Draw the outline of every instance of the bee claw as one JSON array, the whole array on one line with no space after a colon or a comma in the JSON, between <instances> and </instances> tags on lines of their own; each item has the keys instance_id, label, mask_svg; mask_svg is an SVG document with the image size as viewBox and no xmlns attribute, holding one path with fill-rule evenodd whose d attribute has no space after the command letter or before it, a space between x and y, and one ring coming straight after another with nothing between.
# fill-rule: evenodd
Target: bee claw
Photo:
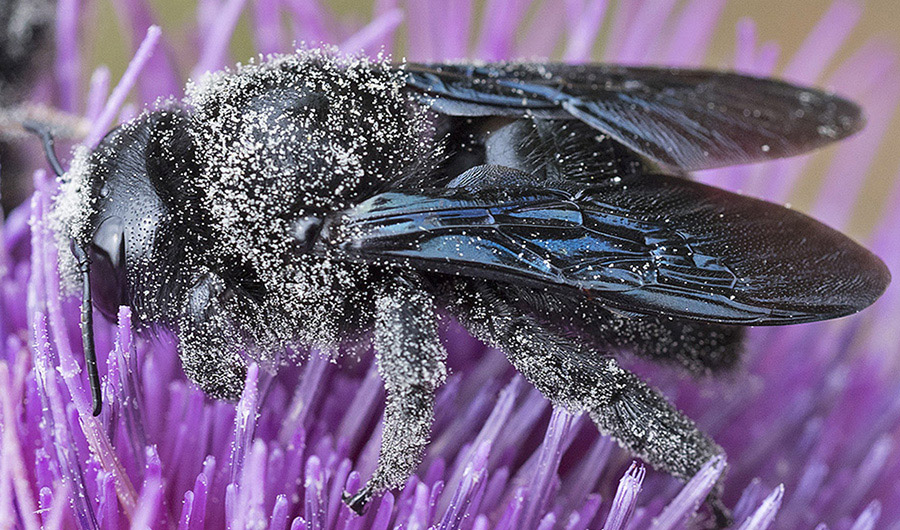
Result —
<instances>
[{"instance_id":1,"label":"bee claw","mask_svg":"<svg viewBox=\"0 0 900 530\"><path fill-rule=\"evenodd\" d=\"M714 520L714 528L718 530L731 527L734 523L732 512L722 501L718 495L714 496L712 495L707 498L707 503L712 513Z\"/></svg>"},{"instance_id":2,"label":"bee claw","mask_svg":"<svg viewBox=\"0 0 900 530\"><path fill-rule=\"evenodd\" d=\"M372 489L366 486L355 494L351 495L345 492L342 496L343 502L354 512L358 515L364 515L367 506L373 495Z\"/></svg>"}]
</instances>

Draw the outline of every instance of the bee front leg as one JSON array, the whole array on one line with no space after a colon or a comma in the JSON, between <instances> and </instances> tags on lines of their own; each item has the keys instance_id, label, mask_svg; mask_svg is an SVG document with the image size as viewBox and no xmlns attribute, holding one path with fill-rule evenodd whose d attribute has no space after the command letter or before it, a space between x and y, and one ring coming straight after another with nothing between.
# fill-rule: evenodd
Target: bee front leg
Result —
<instances>
[{"instance_id":1,"label":"bee front leg","mask_svg":"<svg viewBox=\"0 0 900 530\"><path fill-rule=\"evenodd\" d=\"M189 292L184 305L183 316L178 325L179 353L185 375L211 397L218 399L237 400L243 391L247 369L247 360L239 353L241 340L235 326L221 306L219 298L225 290L223 281L215 274L205 274L197 280L196 284Z\"/></svg>"},{"instance_id":2,"label":"bee front leg","mask_svg":"<svg viewBox=\"0 0 900 530\"><path fill-rule=\"evenodd\" d=\"M199 326L187 329L183 327L179 334L179 353L185 375L211 398L235 401L240 398L244 387L247 370L247 363L236 349L233 342L222 339L222 334L210 326Z\"/></svg>"},{"instance_id":3,"label":"bee front leg","mask_svg":"<svg viewBox=\"0 0 900 530\"><path fill-rule=\"evenodd\" d=\"M398 278L389 284L376 301L376 318L374 340L379 371L387 392L382 439L377 468L365 486L353 496L345 495L344 500L351 509L360 514L372 497L387 489L400 486L409 478L421 461L423 451L429 440L433 417L435 391L446 379L446 353L438 338L437 317L431 295L424 291L416 278Z\"/></svg>"}]
</instances>

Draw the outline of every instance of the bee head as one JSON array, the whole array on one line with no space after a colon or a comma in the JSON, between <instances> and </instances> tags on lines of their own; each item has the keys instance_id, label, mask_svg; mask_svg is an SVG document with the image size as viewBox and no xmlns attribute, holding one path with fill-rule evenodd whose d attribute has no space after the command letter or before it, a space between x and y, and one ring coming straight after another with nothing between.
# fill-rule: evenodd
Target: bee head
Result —
<instances>
[{"instance_id":1,"label":"bee head","mask_svg":"<svg viewBox=\"0 0 900 530\"><path fill-rule=\"evenodd\" d=\"M167 190L179 184L170 182L181 178L178 174L182 159L190 149L186 129L187 116L178 110L162 110L145 114L133 121L115 128L92 150L78 150L70 170L63 179L62 191L56 208L73 246L81 246L89 256L95 306L108 318L113 319L120 305L134 306L134 298L142 279L151 274L152 258L158 234L169 209L166 192L161 193L160 181L167 184L161 188Z\"/></svg>"},{"instance_id":2,"label":"bee head","mask_svg":"<svg viewBox=\"0 0 900 530\"><path fill-rule=\"evenodd\" d=\"M55 197L49 223L55 230L62 247L70 246L72 253L60 252L61 269L78 275L82 288L82 335L85 359L91 388L94 417L101 413L102 396L94 344L92 314L92 284L96 286L97 307L112 321L120 305L135 306L131 293L140 292L140 278L146 277L159 228L168 209L157 189L161 183L177 186L191 176L186 168L192 161L192 143L187 131L189 119L181 110L161 110L146 114L113 130L92 151L83 145L77 149L68 172L64 172L56 155L50 126L29 120L22 123L23 127L41 138L49 164L60 181L60 193ZM187 174L178 176L179 168Z\"/></svg>"}]
</instances>

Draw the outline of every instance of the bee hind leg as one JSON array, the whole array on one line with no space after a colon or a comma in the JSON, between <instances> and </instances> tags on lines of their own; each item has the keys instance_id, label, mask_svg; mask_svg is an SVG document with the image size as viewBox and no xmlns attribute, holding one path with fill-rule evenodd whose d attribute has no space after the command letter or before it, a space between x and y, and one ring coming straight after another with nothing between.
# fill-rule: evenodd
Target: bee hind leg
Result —
<instances>
[{"instance_id":1,"label":"bee hind leg","mask_svg":"<svg viewBox=\"0 0 900 530\"><path fill-rule=\"evenodd\" d=\"M634 374L620 367L614 358L584 347L578 342L543 326L509 302L502 288L482 281L454 279L445 293L448 307L475 337L503 351L516 369L550 400L571 410L587 412L601 432L614 438L634 455L682 480L687 480L697 473L704 464L716 457L724 457L724 452L714 441L656 391L643 382ZM706 500L720 528L729 524L730 515L720 500L722 478Z\"/></svg>"},{"instance_id":2,"label":"bee hind leg","mask_svg":"<svg viewBox=\"0 0 900 530\"><path fill-rule=\"evenodd\" d=\"M446 377L445 357L446 353L438 338L437 317L431 295L422 289L415 278L399 278L390 283L376 301L375 345L378 368L387 392L381 447L376 470L363 488L354 495L344 495L344 501L355 512L362 513L367 503L376 495L388 489L400 486L409 478L421 461L423 451L429 440L433 418L435 393Z\"/></svg>"}]
</instances>

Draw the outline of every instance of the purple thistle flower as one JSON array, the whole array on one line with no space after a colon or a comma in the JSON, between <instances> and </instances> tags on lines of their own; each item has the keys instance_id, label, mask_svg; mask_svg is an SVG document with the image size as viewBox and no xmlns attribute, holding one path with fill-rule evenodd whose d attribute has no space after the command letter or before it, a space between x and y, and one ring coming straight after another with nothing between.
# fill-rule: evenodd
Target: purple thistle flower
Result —
<instances>
[{"instance_id":1,"label":"purple thistle flower","mask_svg":"<svg viewBox=\"0 0 900 530\"><path fill-rule=\"evenodd\" d=\"M337 365L312 351L301 368L284 368L276 377L252 367L239 403L211 402L184 379L171 339L134 337L128 310L119 311L117 327L96 320L97 347L104 373L104 413L92 418L85 378L73 346L79 342L77 305L60 296L55 244L45 222L54 185L38 171L32 200L9 214L0 233L0 528L350 529L424 528L457 529L557 528L664 529L685 527L724 469L722 460L711 460L687 485L637 464L588 421L552 406L513 372L502 355L479 344L454 325L444 331L452 376L438 394L433 439L417 475L400 491L385 494L360 518L339 501L342 491L357 491L376 465L383 392L370 353ZM893 479L900 475L900 380L894 359L900 351L900 290L894 285L872 309L842 321L752 331L742 372L721 380L690 381L672 371L637 365L728 451L725 503L734 507L736 529L805 528L865 529L900 524L900 492ZM197 9L196 50L177 50L179 58L194 53L193 77L230 65L228 46L239 17L249 12L260 52L289 51L291 39L341 44L347 52L401 49L397 29L405 26L410 60L467 58L496 59L549 54L560 48L567 62L589 61L596 39L604 40L604 60L634 63L699 64L705 56L725 0L610 2L603 0L544 1L531 21L527 0L487 0L480 22L470 0L452 0L449 10L430 0L414 2L377 1L371 22L351 28L315 0L199 0ZM782 72L773 72L779 53L776 43L759 43L752 20L738 24L733 68L762 75L774 73L798 82L824 85L859 100L868 111L869 128L836 148L813 214L835 226L845 225L881 139L900 102L900 61L876 41L865 45L826 80L821 76L860 16L859 3L837 0ZM182 81L168 55L174 50L143 0L116 1L120 22L137 29L134 60L110 93L109 72L101 66L90 75L90 91L82 94L78 0L58 0L55 65L42 83L54 87L56 107L83 114L93 124L85 145L95 145L110 126L135 113L125 102L136 86L139 105L152 104L158 96L179 95ZM809 156L762 165L703 172L701 180L784 202L809 161ZM869 238L875 251L898 271L900 252L895 233L900 213L900 177L884 218Z\"/></svg>"}]
</instances>

